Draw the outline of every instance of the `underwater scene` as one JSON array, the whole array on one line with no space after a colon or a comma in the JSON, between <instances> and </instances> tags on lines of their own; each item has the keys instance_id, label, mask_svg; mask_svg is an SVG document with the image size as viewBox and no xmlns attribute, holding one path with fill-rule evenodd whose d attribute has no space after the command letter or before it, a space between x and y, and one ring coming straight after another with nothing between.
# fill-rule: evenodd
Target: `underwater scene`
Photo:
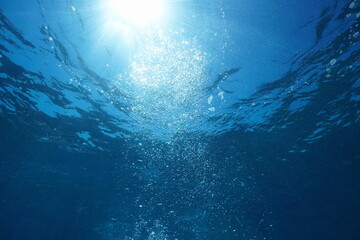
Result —
<instances>
[{"instance_id":1,"label":"underwater scene","mask_svg":"<svg viewBox=\"0 0 360 240\"><path fill-rule=\"evenodd\" d=\"M356 240L360 238L360 0L79 0L0 0L0 240Z\"/></svg>"}]
</instances>

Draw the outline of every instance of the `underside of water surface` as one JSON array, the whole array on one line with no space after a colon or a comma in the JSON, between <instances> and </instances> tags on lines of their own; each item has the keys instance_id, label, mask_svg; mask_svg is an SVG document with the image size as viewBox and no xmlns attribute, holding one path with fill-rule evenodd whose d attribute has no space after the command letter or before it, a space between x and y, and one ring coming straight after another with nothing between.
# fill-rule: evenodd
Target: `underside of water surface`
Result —
<instances>
[{"instance_id":1,"label":"underside of water surface","mask_svg":"<svg viewBox=\"0 0 360 240\"><path fill-rule=\"evenodd\" d=\"M360 239L360 29L360 1L354 0L276 0L272 1L260 0L65 0L1 0L0 5L0 240L80 240L319 240Z\"/></svg>"}]
</instances>

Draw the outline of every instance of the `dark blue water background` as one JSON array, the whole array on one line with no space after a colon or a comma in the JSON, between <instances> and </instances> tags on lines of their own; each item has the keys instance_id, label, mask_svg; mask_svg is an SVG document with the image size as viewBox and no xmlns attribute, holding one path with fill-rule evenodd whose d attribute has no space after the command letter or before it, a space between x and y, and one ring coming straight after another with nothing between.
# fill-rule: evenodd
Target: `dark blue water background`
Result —
<instances>
[{"instance_id":1,"label":"dark blue water background","mask_svg":"<svg viewBox=\"0 0 360 240\"><path fill-rule=\"evenodd\" d=\"M131 33L126 38L119 26L109 24L109 15L98 0L36 0L1 0L0 5L0 239L9 240L90 239L109 240L239 240L271 239L276 240L360 240L360 105L360 52L359 45L360 2L335 0L312 1L258 0L249 1L191 0L168 1L168 17L159 24L147 28L131 27Z\"/></svg>"}]
</instances>

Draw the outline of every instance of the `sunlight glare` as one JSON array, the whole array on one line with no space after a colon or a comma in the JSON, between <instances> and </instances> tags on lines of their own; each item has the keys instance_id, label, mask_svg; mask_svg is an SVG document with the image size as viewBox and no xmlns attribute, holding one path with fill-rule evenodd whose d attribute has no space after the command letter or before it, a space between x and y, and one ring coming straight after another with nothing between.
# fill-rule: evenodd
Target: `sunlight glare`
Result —
<instances>
[{"instance_id":1,"label":"sunlight glare","mask_svg":"<svg viewBox=\"0 0 360 240\"><path fill-rule=\"evenodd\" d=\"M108 12L111 17L120 21L127 24L139 26L147 26L154 23L158 21L163 17L165 12L165 8L163 0L112 0L108 2Z\"/></svg>"}]
</instances>

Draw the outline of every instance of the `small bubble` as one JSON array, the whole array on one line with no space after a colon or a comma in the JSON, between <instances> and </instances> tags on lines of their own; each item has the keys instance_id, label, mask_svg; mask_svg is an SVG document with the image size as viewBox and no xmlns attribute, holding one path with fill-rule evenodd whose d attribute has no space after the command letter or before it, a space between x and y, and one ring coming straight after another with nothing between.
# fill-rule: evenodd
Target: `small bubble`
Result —
<instances>
[{"instance_id":1,"label":"small bubble","mask_svg":"<svg viewBox=\"0 0 360 240\"><path fill-rule=\"evenodd\" d=\"M211 103L213 99L213 95L210 95L207 100L207 103L210 104L211 104Z\"/></svg>"},{"instance_id":2,"label":"small bubble","mask_svg":"<svg viewBox=\"0 0 360 240\"><path fill-rule=\"evenodd\" d=\"M221 91L217 94L221 99L222 101L224 98L224 93L225 92Z\"/></svg>"}]
</instances>

